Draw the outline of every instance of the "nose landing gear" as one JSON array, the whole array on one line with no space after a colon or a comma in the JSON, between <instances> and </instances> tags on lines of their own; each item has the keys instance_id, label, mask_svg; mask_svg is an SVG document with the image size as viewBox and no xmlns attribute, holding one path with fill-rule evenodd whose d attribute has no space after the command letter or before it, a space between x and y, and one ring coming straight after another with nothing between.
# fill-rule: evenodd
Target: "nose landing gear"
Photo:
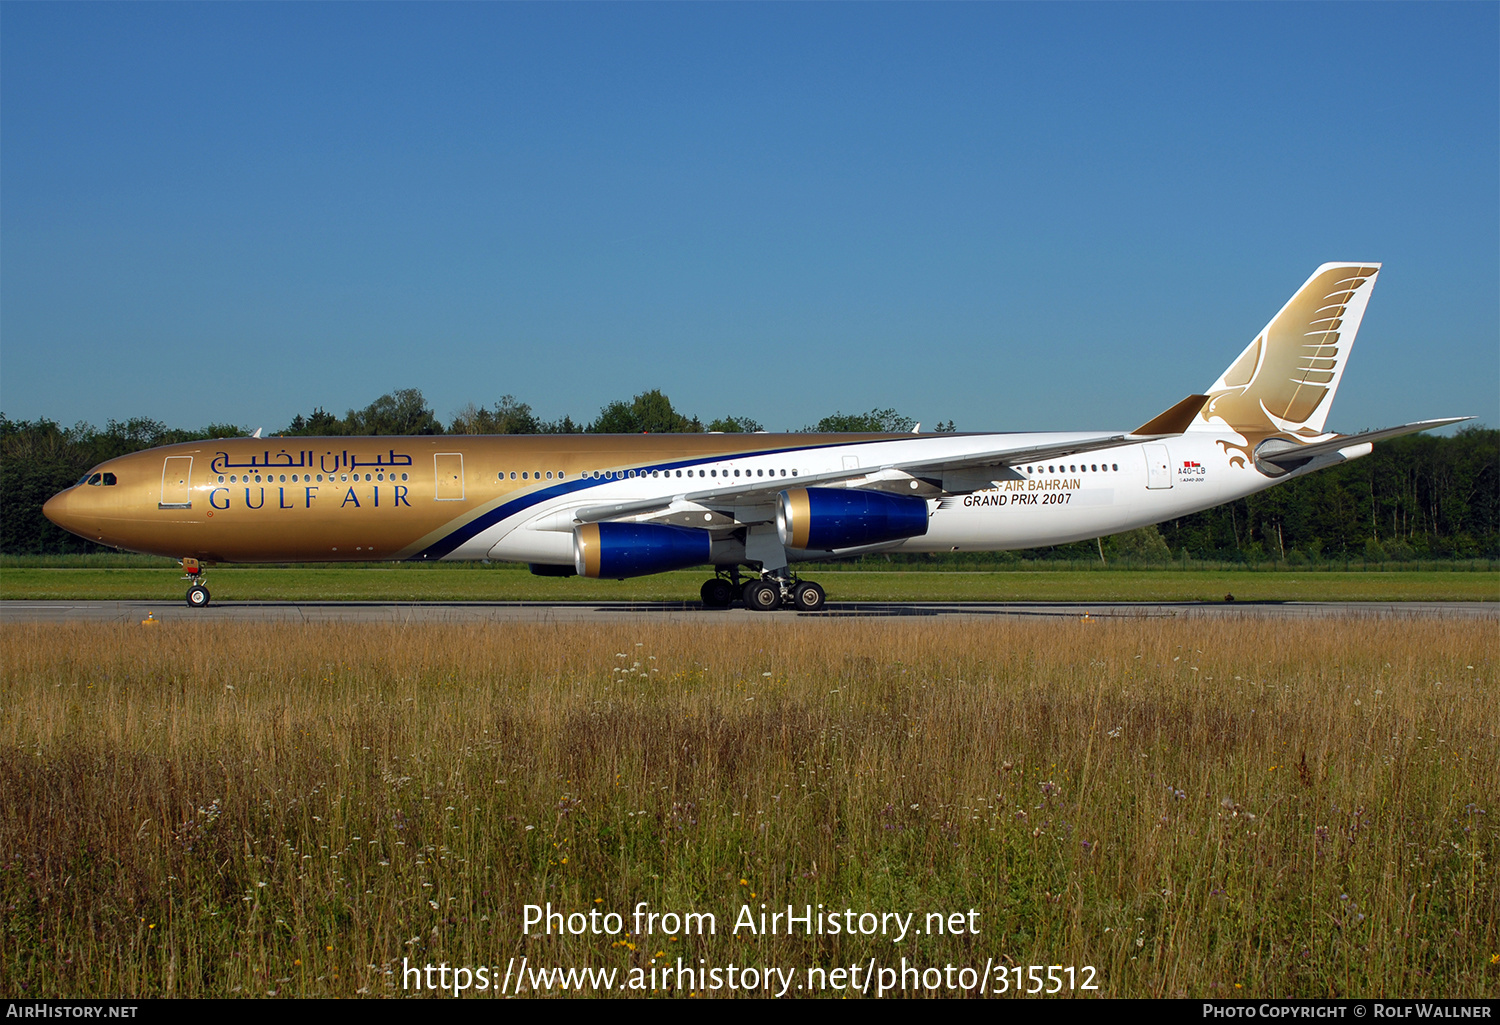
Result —
<instances>
[{"instance_id":1,"label":"nose landing gear","mask_svg":"<svg viewBox=\"0 0 1500 1025\"><path fill-rule=\"evenodd\" d=\"M191 558L185 558L181 561L185 574L184 579L190 581L190 585L186 593L186 603L191 608L202 608L208 606L211 594L203 582L205 574L198 560Z\"/></svg>"}]
</instances>

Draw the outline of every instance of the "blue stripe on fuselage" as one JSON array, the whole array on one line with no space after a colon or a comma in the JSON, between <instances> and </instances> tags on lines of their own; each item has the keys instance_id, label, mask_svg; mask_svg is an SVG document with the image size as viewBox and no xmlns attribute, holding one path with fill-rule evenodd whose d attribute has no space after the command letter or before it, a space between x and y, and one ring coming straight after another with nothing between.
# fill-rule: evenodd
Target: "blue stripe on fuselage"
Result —
<instances>
[{"instance_id":1,"label":"blue stripe on fuselage","mask_svg":"<svg viewBox=\"0 0 1500 1025\"><path fill-rule=\"evenodd\" d=\"M459 526L441 539L408 559L413 560L441 559L489 528L548 500L594 487L619 483L619 479L607 480L581 477L576 480L555 484L503 503ZM633 469L645 474L655 471L665 472L715 463L854 445L880 443L865 440L724 454L665 463L656 463L609 472L628 472ZM787 478L790 487L795 478Z\"/></svg>"}]
</instances>

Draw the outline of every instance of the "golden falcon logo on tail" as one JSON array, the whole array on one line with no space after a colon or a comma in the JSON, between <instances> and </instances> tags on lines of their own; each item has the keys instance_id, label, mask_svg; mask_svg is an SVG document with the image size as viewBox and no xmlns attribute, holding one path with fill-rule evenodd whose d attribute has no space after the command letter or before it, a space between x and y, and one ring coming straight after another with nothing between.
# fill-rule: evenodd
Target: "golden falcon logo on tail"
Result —
<instances>
[{"instance_id":1,"label":"golden falcon logo on tail","mask_svg":"<svg viewBox=\"0 0 1500 1025\"><path fill-rule=\"evenodd\" d=\"M1248 459L1255 444L1275 434L1309 441L1322 435L1326 418L1381 265L1372 263L1346 263L1321 265L1213 386L1199 417L1205 425L1227 424L1248 440L1245 446L1224 442L1226 450L1235 449Z\"/></svg>"}]
</instances>

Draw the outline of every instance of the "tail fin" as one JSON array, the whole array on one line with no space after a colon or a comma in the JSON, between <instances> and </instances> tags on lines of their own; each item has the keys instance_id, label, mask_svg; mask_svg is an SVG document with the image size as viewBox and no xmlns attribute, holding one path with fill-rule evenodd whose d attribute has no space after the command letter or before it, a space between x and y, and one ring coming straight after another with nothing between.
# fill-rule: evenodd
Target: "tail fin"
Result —
<instances>
[{"instance_id":1,"label":"tail fin","mask_svg":"<svg viewBox=\"0 0 1500 1025\"><path fill-rule=\"evenodd\" d=\"M1321 433L1381 265L1373 263L1333 263L1321 265L1208 391L1209 398L1199 415L1201 424L1226 424L1242 434L1288 434L1313 438Z\"/></svg>"}]
</instances>

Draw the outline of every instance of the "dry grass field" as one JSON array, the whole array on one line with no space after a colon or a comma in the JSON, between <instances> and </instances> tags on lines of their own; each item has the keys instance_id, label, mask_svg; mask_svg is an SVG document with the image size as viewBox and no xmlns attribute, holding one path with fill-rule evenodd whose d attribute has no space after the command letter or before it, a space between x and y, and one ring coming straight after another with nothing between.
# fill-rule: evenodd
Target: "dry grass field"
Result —
<instances>
[{"instance_id":1,"label":"dry grass field","mask_svg":"<svg viewBox=\"0 0 1500 1025\"><path fill-rule=\"evenodd\" d=\"M192 625L98 628L5 625L0 636L0 991L11 996L412 995L407 963L491 968L489 994L509 967L615 969L616 989L662 965L790 969L793 991L814 967L952 965L1016 982L1030 965L1092 966L1099 996L1500 996L1500 696L1493 625L1427 619L904 622L475 627ZM962 913L963 929L941 935L762 935L732 930L742 905L843 912ZM622 935L522 935L523 906L550 902L555 910L622 914ZM639 901L658 913L714 913L716 932L627 933ZM971 975L946 988L896 990L907 995L961 995ZM724 996L703 977L691 992Z\"/></svg>"}]
</instances>

